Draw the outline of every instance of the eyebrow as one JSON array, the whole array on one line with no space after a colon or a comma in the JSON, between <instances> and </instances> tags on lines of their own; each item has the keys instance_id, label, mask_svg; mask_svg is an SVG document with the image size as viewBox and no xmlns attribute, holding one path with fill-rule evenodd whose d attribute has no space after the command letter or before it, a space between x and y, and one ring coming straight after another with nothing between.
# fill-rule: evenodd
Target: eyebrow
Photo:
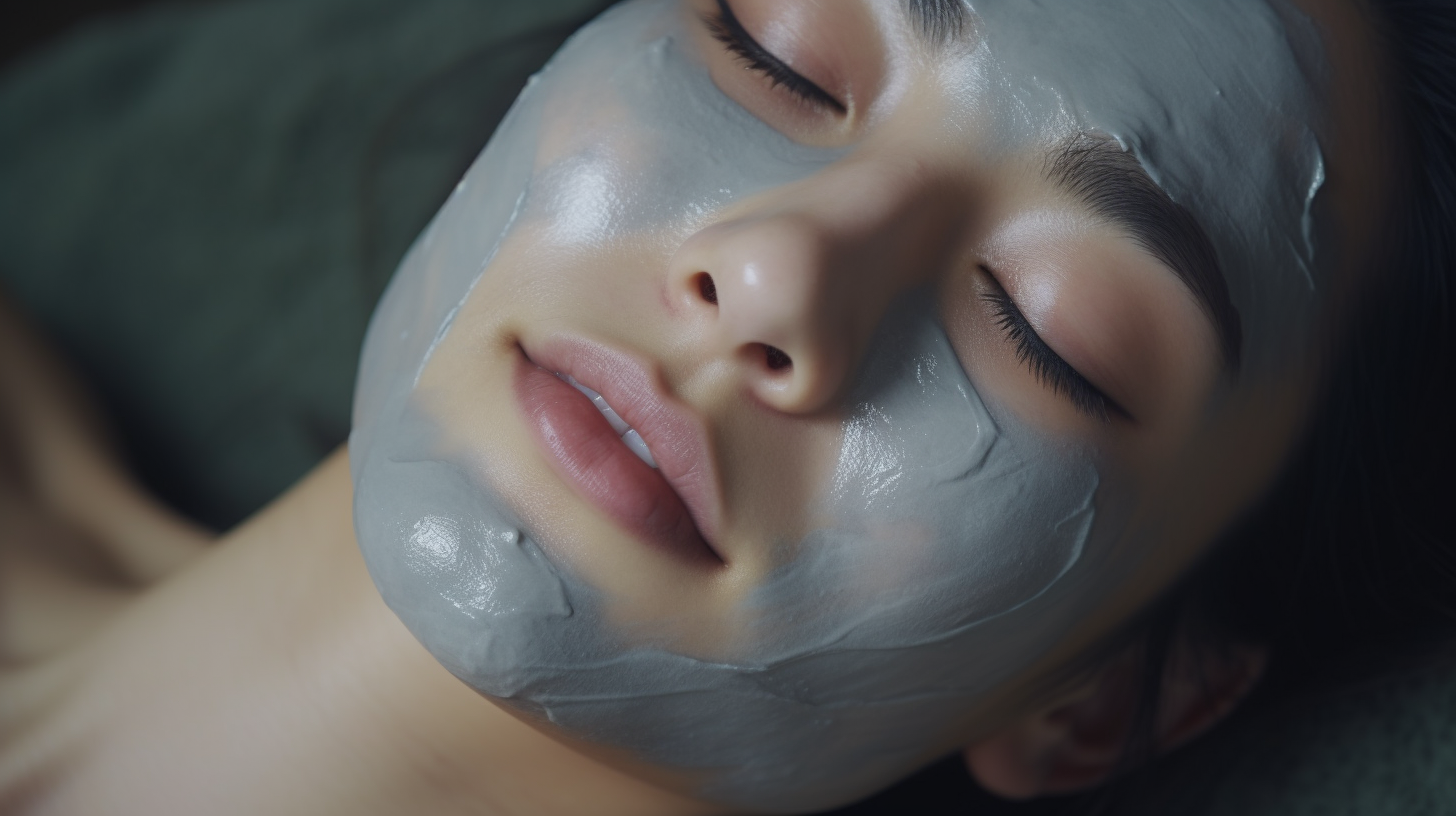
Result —
<instances>
[{"instance_id":1,"label":"eyebrow","mask_svg":"<svg viewBox=\"0 0 1456 816\"><path fill-rule=\"evenodd\" d=\"M942 46L964 37L969 21L969 10L963 0L902 0L904 10L914 29L926 42L935 47Z\"/></svg>"},{"instance_id":2,"label":"eyebrow","mask_svg":"<svg viewBox=\"0 0 1456 816\"><path fill-rule=\"evenodd\" d=\"M1214 327L1225 367L1236 372L1241 362L1242 334L1240 316L1233 304L1212 242L1192 214L1175 202L1149 177L1135 157L1110 138L1079 134L1066 141L1047 158L1046 177L1101 218L1123 229L1143 249L1171 270L1188 287Z\"/></svg>"}]
</instances>

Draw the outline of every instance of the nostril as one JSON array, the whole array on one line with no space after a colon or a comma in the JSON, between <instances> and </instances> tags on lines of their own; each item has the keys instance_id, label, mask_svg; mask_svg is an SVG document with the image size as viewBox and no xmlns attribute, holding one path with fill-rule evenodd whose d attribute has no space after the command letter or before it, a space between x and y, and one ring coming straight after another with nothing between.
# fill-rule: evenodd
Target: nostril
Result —
<instances>
[{"instance_id":1,"label":"nostril","mask_svg":"<svg viewBox=\"0 0 1456 816\"><path fill-rule=\"evenodd\" d=\"M785 369L792 365L792 360L784 351L772 346L764 345L765 353L766 363L771 370L777 371Z\"/></svg>"},{"instance_id":2,"label":"nostril","mask_svg":"<svg viewBox=\"0 0 1456 816\"><path fill-rule=\"evenodd\" d=\"M716 305L718 302L718 297L715 284L711 276L705 272L698 274L696 279L699 293L703 300L708 303Z\"/></svg>"}]
</instances>

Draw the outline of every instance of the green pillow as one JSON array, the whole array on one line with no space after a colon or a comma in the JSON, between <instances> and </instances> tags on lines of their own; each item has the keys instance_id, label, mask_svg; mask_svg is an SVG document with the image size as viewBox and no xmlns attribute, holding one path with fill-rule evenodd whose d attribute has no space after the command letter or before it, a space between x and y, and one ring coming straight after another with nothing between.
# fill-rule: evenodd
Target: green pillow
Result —
<instances>
[{"instance_id":1,"label":"green pillow","mask_svg":"<svg viewBox=\"0 0 1456 816\"><path fill-rule=\"evenodd\" d=\"M229 528L285 489L346 437L358 350L369 315L396 263L487 139L525 81L575 28L606 4L601 0L409 0L264 0L160 8L95 25L14 67L0 84L0 284L42 325L98 392L140 477L178 509L217 529Z\"/></svg>"},{"instance_id":2,"label":"green pillow","mask_svg":"<svg viewBox=\"0 0 1456 816\"><path fill-rule=\"evenodd\" d=\"M230 527L285 489L346 437L357 354L369 314L397 262L481 147L525 80L604 0L257 0L162 8L91 27L13 68L0 84L0 283L46 330L98 392L139 474L173 506L218 529ZM1102 812L1105 816L1387 816L1456 814L1456 671L1436 668L1243 715L1146 774ZM1085 812L1085 802L1001 803L974 789L954 757L847 814L1040 814Z\"/></svg>"}]
</instances>

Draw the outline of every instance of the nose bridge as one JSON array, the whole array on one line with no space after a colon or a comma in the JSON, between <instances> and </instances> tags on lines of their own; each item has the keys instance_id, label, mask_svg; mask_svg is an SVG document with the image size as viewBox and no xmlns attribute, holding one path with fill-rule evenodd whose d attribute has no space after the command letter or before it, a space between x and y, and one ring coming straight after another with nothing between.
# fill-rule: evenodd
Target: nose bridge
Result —
<instances>
[{"instance_id":1,"label":"nose bridge","mask_svg":"<svg viewBox=\"0 0 1456 816\"><path fill-rule=\"evenodd\" d=\"M719 316L716 334L727 343L756 342L784 349L799 348L808 333L833 332L838 328L830 317L833 310L826 298L835 267L833 240L827 227L808 213L791 211L753 219L728 229L716 251L712 269L703 270L713 277L717 290Z\"/></svg>"},{"instance_id":2,"label":"nose bridge","mask_svg":"<svg viewBox=\"0 0 1456 816\"><path fill-rule=\"evenodd\" d=\"M726 219L689 238L674 260L673 273L685 297L713 321L708 336L713 356L731 358L752 393L770 406L786 412L809 413L828 407L847 384L876 327L897 294L929 279L947 219L946 196L931 171L902 160L862 159L847 161L798 184L760 196Z\"/></svg>"}]
</instances>

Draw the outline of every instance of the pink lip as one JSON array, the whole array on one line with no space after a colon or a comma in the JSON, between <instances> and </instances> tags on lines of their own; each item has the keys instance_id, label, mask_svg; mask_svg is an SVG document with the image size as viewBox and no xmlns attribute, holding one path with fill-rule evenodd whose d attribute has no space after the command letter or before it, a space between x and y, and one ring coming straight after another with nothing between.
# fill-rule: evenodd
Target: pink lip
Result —
<instances>
[{"instance_id":1,"label":"pink lip","mask_svg":"<svg viewBox=\"0 0 1456 816\"><path fill-rule=\"evenodd\" d=\"M513 378L517 402L554 470L576 491L625 530L650 544L695 560L724 563L709 542L714 538L718 520L718 491L705 429L693 412L667 396L650 366L622 352L574 339L555 338L523 352ZM601 394L623 419L641 434L659 467L654 470L626 447L588 398L557 375L571 376L583 385Z\"/></svg>"}]
</instances>

